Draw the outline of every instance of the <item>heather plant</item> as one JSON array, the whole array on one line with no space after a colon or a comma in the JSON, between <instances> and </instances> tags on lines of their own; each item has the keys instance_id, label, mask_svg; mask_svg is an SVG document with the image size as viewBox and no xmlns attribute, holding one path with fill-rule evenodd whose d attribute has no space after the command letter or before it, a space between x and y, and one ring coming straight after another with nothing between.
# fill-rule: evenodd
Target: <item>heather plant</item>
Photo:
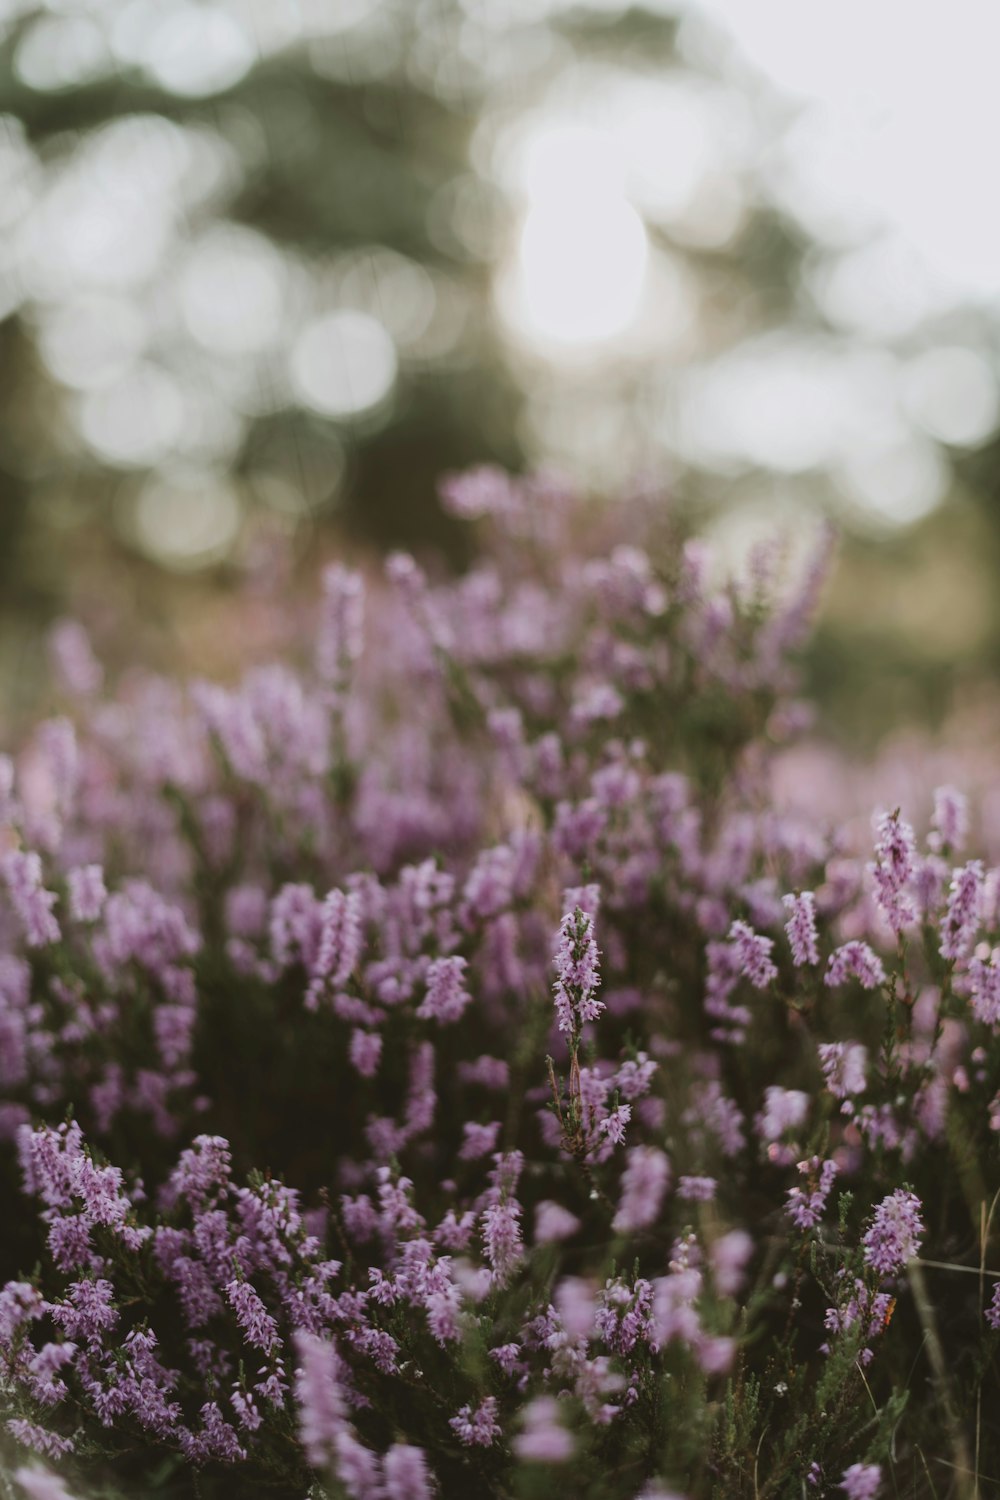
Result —
<instances>
[{"instance_id":1,"label":"heather plant","mask_svg":"<svg viewBox=\"0 0 1000 1500\"><path fill-rule=\"evenodd\" d=\"M1000 1113L1000 873L976 856L975 824L960 793L942 787L932 808L877 808L868 839L779 810L770 797L772 757L807 720L792 667L817 600L830 538L793 590L776 587L774 552L755 553L746 578L714 586L706 555L637 500L595 515L556 483L480 470L445 481L444 502L476 532L478 561L461 577L432 581L412 557L390 557L381 577L330 566L315 617L281 662L251 664L237 683L179 685L137 674L108 692L81 628L64 623L53 640L63 704L0 767L0 1192L3 1198L0 1385L8 1492L30 1496L272 1496L407 1500L480 1494L538 1500L559 1488L591 1500L971 1495L999 1470L996 1158Z\"/></svg>"}]
</instances>

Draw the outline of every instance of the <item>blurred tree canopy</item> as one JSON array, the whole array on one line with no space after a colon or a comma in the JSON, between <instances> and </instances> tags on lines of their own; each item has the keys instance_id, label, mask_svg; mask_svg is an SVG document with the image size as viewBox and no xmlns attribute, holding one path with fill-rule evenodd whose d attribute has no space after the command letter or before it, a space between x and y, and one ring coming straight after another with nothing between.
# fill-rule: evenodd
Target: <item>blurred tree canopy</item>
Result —
<instances>
[{"instance_id":1,"label":"blurred tree canopy","mask_svg":"<svg viewBox=\"0 0 1000 1500\"><path fill-rule=\"evenodd\" d=\"M300 559L339 545L464 548L434 500L437 477L470 462L561 466L598 494L649 476L735 550L748 528L810 530L820 512L835 510L846 530L845 560L813 658L813 679L834 719L852 732L879 730L893 713L932 717L949 709L958 659L971 679L996 670L1000 636L996 594L998 445L995 328L961 307L934 304L865 327L861 316L884 271L865 273L865 244L823 243L789 183L784 144L802 114L691 5L651 9L522 0L344 0L286 5L269 0L78 0L45 6L0 0L0 673L9 705L30 694L39 675L43 625L71 609L97 628L128 617L162 649L177 647L177 620L228 584L254 551L285 539ZM578 275L581 325L609 299L590 340L548 322ZM962 379L981 418L963 423ZM926 628L929 600L946 624Z\"/></svg>"}]
</instances>

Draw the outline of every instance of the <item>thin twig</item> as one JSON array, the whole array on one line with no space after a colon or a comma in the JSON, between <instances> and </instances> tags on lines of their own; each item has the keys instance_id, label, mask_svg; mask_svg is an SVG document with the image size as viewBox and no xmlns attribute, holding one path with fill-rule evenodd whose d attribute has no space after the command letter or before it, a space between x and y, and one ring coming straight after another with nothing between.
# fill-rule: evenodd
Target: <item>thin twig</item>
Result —
<instances>
[{"instance_id":1,"label":"thin twig","mask_svg":"<svg viewBox=\"0 0 1000 1500\"><path fill-rule=\"evenodd\" d=\"M958 1473L972 1474L972 1457L969 1451L968 1442L956 1409L944 1354L936 1324L933 1305L928 1294L922 1266L917 1260L908 1264L908 1275L915 1303L925 1335L929 1360L940 1392L955 1462L952 1466ZM973 1500L974 1492L966 1490L969 1500Z\"/></svg>"},{"instance_id":2,"label":"thin twig","mask_svg":"<svg viewBox=\"0 0 1000 1500\"><path fill-rule=\"evenodd\" d=\"M990 1277L1000 1280L1000 1271L985 1268L982 1264L978 1267L942 1262L920 1257L911 1262L920 1266L975 1275L981 1278Z\"/></svg>"}]
</instances>

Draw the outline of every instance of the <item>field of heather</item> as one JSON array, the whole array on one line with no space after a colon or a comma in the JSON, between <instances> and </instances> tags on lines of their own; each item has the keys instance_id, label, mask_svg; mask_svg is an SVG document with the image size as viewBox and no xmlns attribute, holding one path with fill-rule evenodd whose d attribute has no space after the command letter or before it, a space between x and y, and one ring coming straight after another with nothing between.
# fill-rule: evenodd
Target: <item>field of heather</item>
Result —
<instances>
[{"instance_id":1,"label":"field of heather","mask_svg":"<svg viewBox=\"0 0 1000 1500\"><path fill-rule=\"evenodd\" d=\"M977 800L946 784L914 801L857 806L858 781L808 746L796 667L832 558L828 533L791 577L777 548L758 547L726 578L705 548L640 495L599 511L557 483L481 468L443 481L442 501L476 561L457 577L396 552L379 568L326 567L315 610L278 592L269 606L288 613L280 649L225 683L103 671L81 626L65 618L53 632L44 710L0 762L0 1386L4 1496L41 1500L320 1500L543 1500L556 1492L586 1500L986 1500L1000 1476L1000 1174L1000 878Z\"/></svg>"}]
</instances>

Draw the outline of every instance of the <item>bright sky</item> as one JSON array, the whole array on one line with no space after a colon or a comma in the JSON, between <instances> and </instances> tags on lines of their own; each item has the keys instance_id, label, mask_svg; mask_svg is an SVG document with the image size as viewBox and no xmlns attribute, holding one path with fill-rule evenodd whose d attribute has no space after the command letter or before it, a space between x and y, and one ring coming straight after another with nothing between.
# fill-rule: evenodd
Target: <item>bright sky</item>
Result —
<instances>
[{"instance_id":1,"label":"bright sky","mask_svg":"<svg viewBox=\"0 0 1000 1500\"><path fill-rule=\"evenodd\" d=\"M789 200L816 228L851 242L879 230L900 236L923 255L932 271L967 294L995 296L1000 289L1000 196L993 190L1000 125L1000 93L996 85L996 64L1000 51L1000 6L987 0L746 0L689 0L690 13L708 15L724 27L750 62L807 109L788 146Z\"/></svg>"}]
</instances>

